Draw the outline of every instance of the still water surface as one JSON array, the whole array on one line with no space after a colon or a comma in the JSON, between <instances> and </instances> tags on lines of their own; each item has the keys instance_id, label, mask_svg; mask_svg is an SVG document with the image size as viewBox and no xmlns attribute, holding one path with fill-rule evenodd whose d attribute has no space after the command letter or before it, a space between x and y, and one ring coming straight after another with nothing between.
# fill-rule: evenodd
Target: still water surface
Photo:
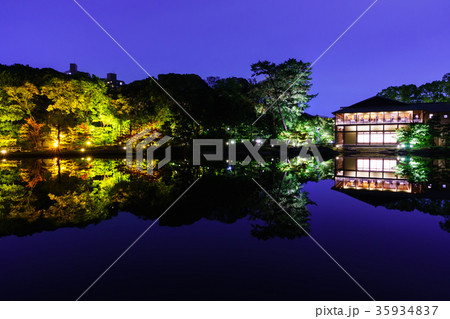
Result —
<instances>
[{"instance_id":1,"label":"still water surface","mask_svg":"<svg viewBox=\"0 0 450 319\"><path fill-rule=\"evenodd\" d=\"M3 161L0 167L0 270L2 274L0 296L1 300L74 300L197 178L201 178L184 197L90 290L83 296L82 300L369 300L368 296L275 205L250 178L255 178L376 300L450 300L450 266L450 200L447 184L447 161L405 160L402 173L409 170L411 176L395 177L387 166L381 172L377 165L365 167L365 162L357 159L329 161L318 166L313 163L296 163L292 165L270 164L263 166L227 167L226 163L211 167L194 167L181 163L170 165L151 178L128 170L121 160L90 159L62 160L42 160Z\"/></svg>"}]
</instances>

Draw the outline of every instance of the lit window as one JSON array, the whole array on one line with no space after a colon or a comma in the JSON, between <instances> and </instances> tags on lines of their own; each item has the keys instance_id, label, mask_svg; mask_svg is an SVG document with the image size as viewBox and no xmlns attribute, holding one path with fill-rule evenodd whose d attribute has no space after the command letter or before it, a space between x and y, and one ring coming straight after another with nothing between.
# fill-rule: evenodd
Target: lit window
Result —
<instances>
[{"instance_id":1,"label":"lit window","mask_svg":"<svg viewBox=\"0 0 450 319\"><path fill-rule=\"evenodd\" d=\"M387 172L395 172L396 170L397 162L398 161L394 160L385 159L384 162L384 171Z\"/></svg>"},{"instance_id":2,"label":"lit window","mask_svg":"<svg viewBox=\"0 0 450 319\"><path fill-rule=\"evenodd\" d=\"M371 135L371 143L374 144L383 144L383 133L381 132L372 132Z\"/></svg>"},{"instance_id":3,"label":"lit window","mask_svg":"<svg viewBox=\"0 0 450 319\"><path fill-rule=\"evenodd\" d=\"M387 144L396 144L397 142L397 136L395 132L385 132L384 135L384 143Z\"/></svg>"},{"instance_id":4,"label":"lit window","mask_svg":"<svg viewBox=\"0 0 450 319\"><path fill-rule=\"evenodd\" d=\"M370 168L370 163L369 159L357 159L357 170L360 171L368 171Z\"/></svg>"},{"instance_id":5,"label":"lit window","mask_svg":"<svg viewBox=\"0 0 450 319\"><path fill-rule=\"evenodd\" d=\"M360 144L369 144L370 140L370 137L369 132L358 132L357 139L357 143Z\"/></svg>"},{"instance_id":6,"label":"lit window","mask_svg":"<svg viewBox=\"0 0 450 319\"><path fill-rule=\"evenodd\" d=\"M382 171L383 169L383 160L381 159L371 159L370 162L370 170L373 171Z\"/></svg>"}]
</instances>

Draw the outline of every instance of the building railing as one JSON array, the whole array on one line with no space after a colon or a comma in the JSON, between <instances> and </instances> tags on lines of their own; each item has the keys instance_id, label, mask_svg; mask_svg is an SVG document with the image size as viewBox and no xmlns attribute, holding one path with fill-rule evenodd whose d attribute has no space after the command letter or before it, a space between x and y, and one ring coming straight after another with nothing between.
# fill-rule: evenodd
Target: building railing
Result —
<instances>
[{"instance_id":1,"label":"building railing","mask_svg":"<svg viewBox=\"0 0 450 319\"><path fill-rule=\"evenodd\" d=\"M422 119L414 119L412 120L408 118L401 118L399 119L384 119L386 120L380 119L371 119L367 120L363 119L359 120L348 120L350 119L344 120L340 119L336 119L336 124L342 125L343 124L388 124L409 123L423 123Z\"/></svg>"}]
</instances>

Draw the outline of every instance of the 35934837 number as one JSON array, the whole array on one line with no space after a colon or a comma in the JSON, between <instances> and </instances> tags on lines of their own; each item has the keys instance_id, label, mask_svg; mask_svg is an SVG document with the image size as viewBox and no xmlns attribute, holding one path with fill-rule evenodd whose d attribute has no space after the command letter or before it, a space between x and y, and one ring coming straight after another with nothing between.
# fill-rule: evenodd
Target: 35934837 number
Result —
<instances>
[{"instance_id":1,"label":"35934837 number","mask_svg":"<svg viewBox=\"0 0 450 319\"><path fill-rule=\"evenodd\" d=\"M376 306L376 314L381 316L386 315L401 315L399 316L407 315L414 315L421 316L421 315L425 316L430 315L434 316L437 312L438 306L408 306L410 307L404 306Z\"/></svg>"}]
</instances>

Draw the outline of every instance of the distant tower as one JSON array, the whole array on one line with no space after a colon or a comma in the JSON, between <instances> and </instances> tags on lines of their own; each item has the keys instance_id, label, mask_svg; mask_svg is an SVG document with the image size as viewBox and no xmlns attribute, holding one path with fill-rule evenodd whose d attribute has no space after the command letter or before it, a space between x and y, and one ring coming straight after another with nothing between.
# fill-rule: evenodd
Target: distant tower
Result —
<instances>
[{"instance_id":1,"label":"distant tower","mask_svg":"<svg viewBox=\"0 0 450 319\"><path fill-rule=\"evenodd\" d=\"M77 77L91 77L89 73L85 72L79 71L78 70L77 64L73 63L70 63L70 67L69 70L64 72L65 74L73 76L73 75L77 75Z\"/></svg>"},{"instance_id":2,"label":"distant tower","mask_svg":"<svg viewBox=\"0 0 450 319\"><path fill-rule=\"evenodd\" d=\"M72 73L72 75L77 73L78 71L77 64L73 63L71 63L70 65L70 69L69 71L71 75Z\"/></svg>"},{"instance_id":3,"label":"distant tower","mask_svg":"<svg viewBox=\"0 0 450 319\"><path fill-rule=\"evenodd\" d=\"M113 73L107 73L107 81L112 81L114 84L117 80L117 74Z\"/></svg>"},{"instance_id":4,"label":"distant tower","mask_svg":"<svg viewBox=\"0 0 450 319\"><path fill-rule=\"evenodd\" d=\"M115 73L107 73L107 75L106 79L101 79L106 83L112 88L116 88L125 84L125 82L120 80L117 80L117 74Z\"/></svg>"}]
</instances>

